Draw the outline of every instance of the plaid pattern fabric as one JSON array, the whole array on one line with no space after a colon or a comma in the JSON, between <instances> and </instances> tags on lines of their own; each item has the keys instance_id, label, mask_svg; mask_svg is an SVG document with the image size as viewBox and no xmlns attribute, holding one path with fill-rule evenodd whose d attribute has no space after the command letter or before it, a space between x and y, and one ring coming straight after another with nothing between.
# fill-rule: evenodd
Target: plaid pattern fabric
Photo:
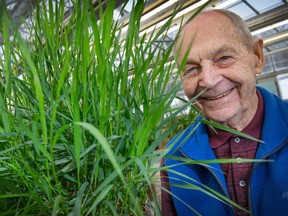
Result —
<instances>
[{"instance_id":1,"label":"plaid pattern fabric","mask_svg":"<svg viewBox=\"0 0 288 216\"><path fill-rule=\"evenodd\" d=\"M213 150L217 158L231 158L236 159L240 162L234 163L224 163L220 164L225 176L226 181L231 200L238 204L248 210L248 185L249 179L252 169L253 163L244 163L240 160L245 159L253 159L255 155L258 145L257 141L252 141L245 138L240 138L235 136L231 136L226 143ZM238 208L234 208L236 215L250 215L244 211L243 211Z\"/></svg>"},{"instance_id":2,"label":"plaid pattern fabric","mask_svg":"<svg viewBox=\"0 0 288 216\"><path fill-rule=\"evenodd\" d=\"M168 193L166 191L162 190L161 193L161 207L162 215L165 216L177 216L177 213L174 205L173 202L172 196ZM162 170L160 171L161 181L161 185L169 191L170 191L168 175L166 171ZM164 160L162 160L162 165L164 164Z\"/></svg>"}]
</instances>

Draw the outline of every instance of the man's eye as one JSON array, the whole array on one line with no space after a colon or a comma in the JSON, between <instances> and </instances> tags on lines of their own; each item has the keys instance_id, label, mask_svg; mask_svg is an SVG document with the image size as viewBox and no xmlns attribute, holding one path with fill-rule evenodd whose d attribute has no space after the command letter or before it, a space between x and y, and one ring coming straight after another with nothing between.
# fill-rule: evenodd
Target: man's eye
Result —
<instances>
[{"instance_id":1,"label":"man's eye","mask_svg":"<svg viewBox=\"0 0 288 216\"><path fill-rule=\"evenodd\" d=\"M218 61L226 61L230 59L232 57L228 56L223 56L219 58Z\"/></svg>"},{"instance_id":2,"label":"man's eye","mask_svg":"<svg viewBox=\"0 0 288 216\"><path fill-rule=\"evenodd\" d=\"M185 76L183 77L188 77L197 72L198 68L199 67L192 67L188 68L185 70L183 75Z\"/></svg>"}]
</instances>

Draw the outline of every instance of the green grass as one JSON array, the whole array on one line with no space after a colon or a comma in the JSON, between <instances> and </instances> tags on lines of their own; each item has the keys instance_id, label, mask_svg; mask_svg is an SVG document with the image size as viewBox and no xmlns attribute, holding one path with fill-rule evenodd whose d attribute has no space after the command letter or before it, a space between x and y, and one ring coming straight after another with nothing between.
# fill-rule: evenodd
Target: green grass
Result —
<instances>
[{"instance_id":1,"label":"green grass","mask_svg":"<svg viewBox=\"0 0 288 216\"><path fill-rule=\"evenodd\" d=\"M1 111L0 122L0 213L4 215L142 215L147 201L147 190L152 189L153 177L158 170L151 167L164 155L155 151L166 136L173 131L170 125L165 134L162 129L178 114L171 112L170 106L180 87L178 76L172 73L175 66L169 60L173 50L173 44L164 51L159 51L159 47L164 46L161 41L169 27L171 20L159 31L144 39L139 37L140 19L145 4L139 0L131 12L128 32L125 38L121 38L121 25L113 21L113 12L115 1L108 1L107 10L99 10L99 22L94 13L89 13L93 7L90 1L75 1L74 9L71 17L64 25L64 0L60 0L36 8L31 36L28 42L23 40L7 11L2 6L1 13L1 32L5 40L3 49L4 59L1 63L0 107ZM171 76L175 76L175 82L167 92L167 86ZM160 207L155 202L154 213L160 215ZM169 112L170 118L164 118Z\"/></svg>"}]
</instances>

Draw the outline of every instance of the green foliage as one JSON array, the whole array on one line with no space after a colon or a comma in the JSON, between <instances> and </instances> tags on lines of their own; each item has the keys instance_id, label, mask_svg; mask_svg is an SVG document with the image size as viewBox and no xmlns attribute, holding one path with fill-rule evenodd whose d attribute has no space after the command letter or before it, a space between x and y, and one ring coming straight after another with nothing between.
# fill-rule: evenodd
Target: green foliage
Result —
<instances>
[{"instance_id":1,"label":"green foliage","mask_svg":"<svg viewBox=\"0 0 288 216\"><path fill-rule=\"evenodd\" d=\"M177 74L172 74L174 66L169 60L172 52L173 44L162 52L158 49L165 44L158 43L167 30L171 20L158 32L146 39L139 37L140 18L144 7L144 1L138 1L130 15L128 32L125 38L121 38L121 26L113 21L113 12L115 1L108 1L106 10L100 8L96 18L91 1L74 1L74 9L70 20L64 20L64 0L56 1L50 0L48 5L37 5L34 16L29 42L24 42L7 11L1 8L1 32L4 38L4 60L0 63L2 79L0 85L0 182L0 211L2 215L142 215L147 201L147 190L152 190L153 177L159 169L152 168L154 163L158 162L163 154L156 151L162 140L174 129L170 126L163 135L163 129L178 113L171 113L170 106L180 86L176 80L167 91L168 82L173 75L178 81ZM160 215L160 209L155 201L154 213ZM152 192L152 197L156 202L156 196ZM170 117L163 118L168 112Z\"/></svg>"}]
</instances>

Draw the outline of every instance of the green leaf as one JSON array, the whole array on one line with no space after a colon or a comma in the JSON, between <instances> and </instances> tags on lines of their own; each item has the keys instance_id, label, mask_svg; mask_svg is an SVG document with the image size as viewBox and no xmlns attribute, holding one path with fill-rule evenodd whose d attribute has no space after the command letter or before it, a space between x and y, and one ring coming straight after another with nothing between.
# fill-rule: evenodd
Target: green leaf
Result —
<instances>
[{"instance_id":1,"label":"green leaf","mask_svg":"<svg viewBox=\"0 0 288 216\"><path fill-rule=\"evenodd\" d=\"M102 147L107 155L107 156L111 162L118 174L121 179L122 179L123 183L125 183L125 181L121 168L117 162L116 158L109 144L105 138L97 128L96 128L92 125L88 123L82 122L78 122L74 124L76 124L81 126L87 130L97 139L99 143Z\"/></svg>"},{"instance_id":2,"label":"green leaf","mask_svg":"<svg viewBox=\"0 0 288 216\"><path fill-rule=\"evenodd\" d=\"M226 126L221 125L207 120L206 119L202 119L201 121L202 123L215 128L221 129L221 130L229 132L242 137L255 141L262 143L264 143L264 142L251 136L236 130L228 127Z\"/></svg>"},{"instance_id":3,"label":"green leaf","mask_svg":"<svg viewBox=\"0 0 288 216\"><path fill-rule=\"evenodd\" d=\"M84 193L86 189L89 184L88 182L84 182L84 184L82 184L77 194L76 201L75 199L75 204L73 214L75 216L81 215L81 209L82 201L84 194Z\"/></svg>"}]
</instances>

